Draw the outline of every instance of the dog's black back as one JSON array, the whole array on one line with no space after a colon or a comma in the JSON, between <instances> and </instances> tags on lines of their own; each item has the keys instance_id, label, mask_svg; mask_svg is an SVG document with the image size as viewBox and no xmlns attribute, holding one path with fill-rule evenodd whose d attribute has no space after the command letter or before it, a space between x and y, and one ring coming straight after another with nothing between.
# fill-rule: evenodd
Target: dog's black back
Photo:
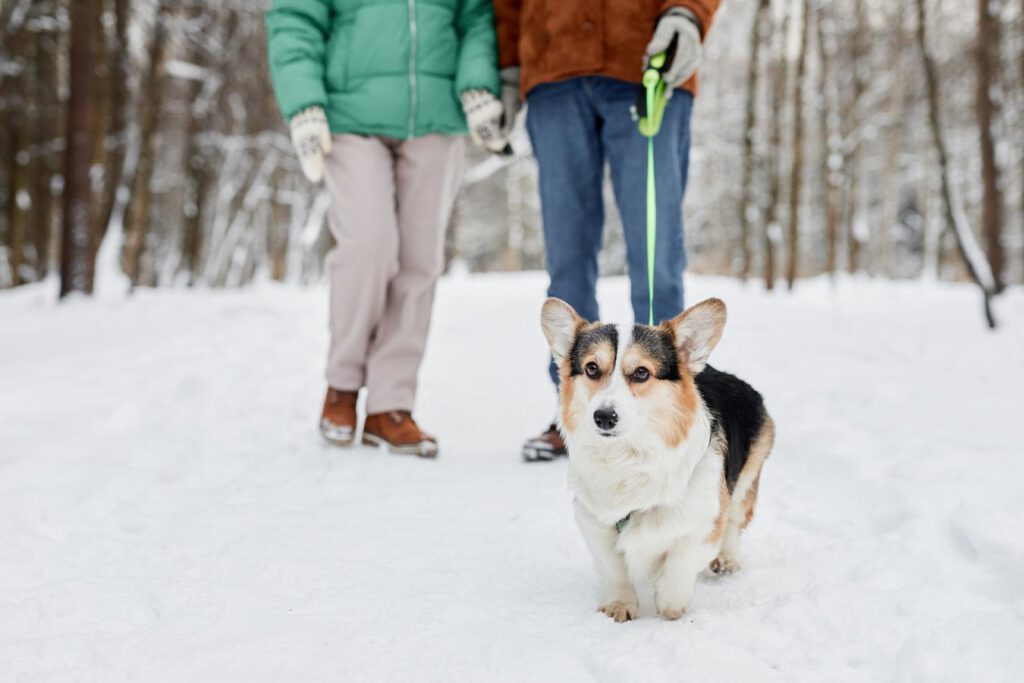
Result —
<instances>
[{"instance_id":1,"label":"dog's black back","mask_svg":"<svg viewBox=\"0 0 1024 683\"><path fill-rule=\"evenodd\" d=\"M727 446L724 459L726 482L731 494L750 452L751 444L761 431L767 417L762 396L746 382L732 375L718 370L709 365L695 377L696 385L712 417L712 434L723 436Z\"/></svg>"}]
</instances>

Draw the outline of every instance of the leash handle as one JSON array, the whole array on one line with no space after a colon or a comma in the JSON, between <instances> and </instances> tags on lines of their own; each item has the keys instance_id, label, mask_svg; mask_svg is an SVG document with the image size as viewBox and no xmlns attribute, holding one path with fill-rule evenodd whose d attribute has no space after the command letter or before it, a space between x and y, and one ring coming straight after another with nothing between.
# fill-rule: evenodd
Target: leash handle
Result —
<instances>
[{"instance_id":1,"label":"leash handle","mask_svg":"<svg viewBox=\"0 0 1024 683\"><path fill-rule=\"evenodd\" d=\"M663 76L666 69L673 61L678 45L678 36L674 36L666 51L652 55L645 65L641 81L644 90L638 98L635 108L639 131L644 137L652 137L659 132L662 122L665 109L671 92L664 80ZM653 100L650 96L652 89L654 94Z\"/></svg>"}]
</instances>

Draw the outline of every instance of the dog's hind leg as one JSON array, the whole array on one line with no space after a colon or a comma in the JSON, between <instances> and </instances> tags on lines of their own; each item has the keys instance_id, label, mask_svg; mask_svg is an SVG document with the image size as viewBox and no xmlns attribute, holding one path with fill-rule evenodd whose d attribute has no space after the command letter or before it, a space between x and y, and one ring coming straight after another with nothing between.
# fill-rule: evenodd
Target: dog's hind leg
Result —
<instances>
[{"instance_id":1,"label":"dog's hind leg","mask_svg":"<svg viewBox=\"0 0 1024 683\"><path fill-rule=\"evenodd\" d=\"M774 425L770 417L766 417L758 435L751 445L750 452L734 488L729 508L729 513L722 536L720 549L718 555L710 564L710 569L717 574L730 574L740 570L740 532L748 526L754 515L758 493L762 467L770 452L774 441Z\"/></svg>"},{"instance_id":2,"label":"dog's hind leg","mask_svg":"<svg viewBox=\"0 0 1024 683\"><path fill-rule=\"evenodd\" d=\"M730 511L725 527L717 557L710 564L710 568L714 573L722 575L734 573L741 568L739 561L740 553L740 533L746 526L752 517L757 495L759 480L759 475L746 489L741 496L735 496L730 503Z\"/></svg>"},{"instance_id":3,"label":"dog's hind leg","mask_svg":"<svg viewBox=\"0 0 1024 683\"><path fill-rule=\"evenodd\" d=\"M639 606L636 591L629 577L624 557L616 547L618 532L614 526L603 525L585 508L577 501L575 505L576 519L589 550L593 558L602 582L602 601L599 610L617 622L628 621L637 617L639 613Z\"/></svg>"}]
</instances>

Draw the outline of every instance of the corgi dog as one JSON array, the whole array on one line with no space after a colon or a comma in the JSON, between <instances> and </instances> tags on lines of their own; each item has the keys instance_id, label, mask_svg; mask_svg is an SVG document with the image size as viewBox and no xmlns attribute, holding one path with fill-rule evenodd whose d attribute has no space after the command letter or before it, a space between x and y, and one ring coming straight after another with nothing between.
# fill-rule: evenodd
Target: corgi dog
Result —
<instances>
[{"instance_id":1,"label":"corgi dog","mask_svg":"<svg viewBox=\"0 0 1024 683\"><path fill-rule=\"evenodd\" d=\"M569 453L569 484L575 498L575 516L601 578L603 595L599 610L619 623L638 617L637 584L653 584L655 609L664 619L678 620L690 607L698 574L706 567L718 575L739 570L739 536L753 517L762 467L774 443L774 426L760 394L744 381L707 365L708 357L720 339L726 320L726 305L719 299L708 299L660 326L620 326L584 321L567 302L548 298L542 309L542 328L560 373L560 425Z\"/></svg>"}]
</instances>

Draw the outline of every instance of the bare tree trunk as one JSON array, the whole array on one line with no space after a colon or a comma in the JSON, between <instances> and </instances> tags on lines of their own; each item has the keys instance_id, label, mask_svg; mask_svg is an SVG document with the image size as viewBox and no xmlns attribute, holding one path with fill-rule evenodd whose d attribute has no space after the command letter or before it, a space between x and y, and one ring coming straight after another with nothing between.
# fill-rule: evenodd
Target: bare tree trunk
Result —
<instances>
[{"instance_id":1,"label":"bare tree trunk","mask_svg":"<svg viewBox=\"0 0 1024 683\"><path fill-rule=\"evenodd\" d=\"M100 0L100 9L96 19L93 35L94 42L93 51L95 64L92 97L97 103L97 122L93 132L92 187L94 193L92 214L94 242L94 247L98 249L105 230L105 222L102 213L106 196L113 186L109 171L108 139L107 132L111 115L111 97L112 83L110 69L110 51L108 43L107 31L101 16L104 11L108 0Z\"/></svg>"},{"instance_id":2,"label":"bare tree trunk","mask_svg":"<svg viewBox=\"0 0 1024 683\"><path fill-rule=\"evenodd\" d=\"M202 236L204 213L211 178L204 154L198 143L201 127L199 117L193 113L189 126L188 137L188 150L186 154L186 163L188 164L186 210L183 228L182 258L181 269L187 272L187 279L189 286L196 285L201 267Z\"/></svg>"},{"instance_id":3,"label":"bare tree trunk","mask_svg":"<svg viewBox=\"0 0 1024 683\"><path fill-rule=\"evenodd\" d=\"M185 178L186 186L186 201L182 240L182 256L179 271L187 273L188 286L194 286L197 280L202 244L203 213L206 201L209 178L206 159L199 143L199 137L208 119L205 111L201 112L197 100L203 91L204 81L194 80L188 88L186 105L189 113L186 137L187 149L184 160L186 164ZM190 62L200 67L204 61L204 51L195 43L190 51Z\"/></svg>"},{"instance_id":4,"label":"bare tree trunk","mask_svg":"<svg viewBox=\"0 0 1024 683\"><path fill-rule=\"evenodd\" d=\"M106 118L108 123L106 130L106 157L103 192L97 216L97 245L107 230L113 213L118 188L122 181L125 163L128 120L128 82L130 63L128 40L129 0L113 0L114 14L114 31L107 51L109 56L109 114Z\"/></svg>"},{"instance_id":5,"label":"bare tree trunk","mask_svg":"<svg viewBox=\"0 0 1024 683\"><path fill-rule=\"evenodd\" d=\"M891 234L898 217L897 213L898 187L897 179L899 146L902 118L904 110L901 104L905 91L900 87L895 87L889 94L890 102L889 109L894 115L890 119L885 138L885 168L883 178L883 194L879 235L877 272L884 277L891 277ZM898 76L896 80L903 81Z\"/></svg>"},{"instance_id":6,"label":"bare tree trunk","mask_svg":"<svg viewBox=\"0 0 1024 683\"><path fill-rule=\"evenodd\" d=\"M279 200L276 193L272 193L270 200L270 225L268 249L270 260L270 276L273 281L284 282L287 276L288 253L290 234L290 225L288 205ZM280 187L283 182L285 174L282 168L278 168L273 174L271 181L273 187Z\"/></svg>"},{"instance_id":7,"label":"bare tree trunk","mask_svg":"<svg viewBox=\"0 0 1024 683\"><path fill-rule=\"evenodd\" d=\"M861 166L860 149L853 151L844 165L847 170L847 188L845 202L845 214L844 218L847 243L847 272L852 274L861 269L861 243L857 228L858 213L860 206L860 176L862 171Z\"/></svg>"},{"instance_id":8,"label":"bare tree trunk","mask_svg":"<svg viewBox=\"0 0 1024 683\"><path fill-rule=\"evenodd\" d=\"M991 94L995 84L994 72L997 68L1000 37L998 23L992 15L990 10L991 0L978 0L978 26L975 49L976 59L976 91L975 108L979 131L983 190L981 228L985 244L985 252L992 267L996 294L1004 288L1002 275L1005 265L1005 257L1002 242L1003 203L992 128L996 113Z\"/></svg>"},{"instance_id":9,"label":"bare tree trunk","mask_svg":"<svg viewBox=\"0 0 1024 683\"><path fill-rule=\"evenodd\" d=\"M746 115L744 132L740 211L740 233L739 237L741 262L740 269L740 277L745 281L749 275L751 266L751 219L754 167L754 141L756 124L757 96L762 34L770 6L768 0L760 0L753 19L750 41L750 60L748 69Z\"/></svg>"},{"instance_id":10,"label":"bare tree trunk","mask_svg":"<svg viewBox=\"0 0 1024 683\"><path fill-rule=\"evenodd\" d=\"M779 224L779 205L781 200L782 166L782 127L783 111L787 86L788 65L786 45L790 13L788 0L782 0L784 9L773 80L772 114L769 146L771 151L771 184L768 211L763 232L765 257L764 268L765 287L770 291L774 289L776 275L775 258L775 243L781 231Z\"/></svg>"},{"instance_id":11,"label":"bare tree trunk","mask_svg":"<svg viewBox=\"0 0 1024 683\"><path fill-rule=\"evenodd\" d=\"M36 76L34 80L32 98L38 108L33 119L32 146L35 152L34 167L30 183L33 202L33 242L40 278L45 277L51 266L49 247L53 231L54 215L54 199L52 185L54 177L59 171L60 116L62 107L59 97L58 54L60 41L58 31L38 31L36 38Z\"/></svg>"},{"instance_id":12,"label":"bare tree trunk","mask_svg":"<svg viewBox=\"0 0 1024 683\"><path fill-rule=\"evenodd\" d=\"M123 258L123 268L133 287L139 284L141 276L141 258L144 249L150 210L151 194L151 184L160 138L158 127L164 90L165 72L165 52L167 33L165 25L166 15L161 11L156 18L153 37L150 44L148 73L141 93L139 123L139 136L140 152L135 176L132 183L131 198L126 214L125 227L126 240Z\"/></svg>"},{"instance_id":13,"label":"bare tree trunk","mask_svg":"<svg viewBox=\"0 0 1024 683\"><path fill-rule=\"evenodd\" d=\"M823 158L822 177L825 182L826 212L825 223L826 245L826 258L825 271L834 276L836 271L839 215L839 192L842 181L842 165L841 132L839 127L838 96L835 86L834 76L830 69L830 54L831 46L828 42L828 33L825 29L825 7L820 5L816 10L817 43L820 63L821 89L820 96L822 101L820 126L822 137L821 146Z\"/></svg>"},{"instance_id":14,"label":"bare tree trunk","mask_svg":"<svg viewBox=\"0 0 1024 683\"><path fill-rule=\"evenodd\" d=\"M892 66L895 75L892 86L887 94L885 148L885 167L883 179L881 219L879 224L878 265L877 271L884 277L892 277L892 260L891 247L892 231L898 220L898 201L900 169L898 154L901 150L906 112L906 81L902 47L905 39L904 28L905 8L900 3L896 10L896 27L894 31L893 49L895 56L895 62Z\"/></svg>"},{"instance_id":15,"label":"bare tree trunk","mask_svg":"<svg viewBox=\"0 0 1024 683\"><path fill-rule=\"evenodd\" d=\"M870 24L866 15L865 0L854 0L855 26L852 55L850 59L852 72L851 99L847 109L854 113L843 117L846 123L843 166L845 183L844 216L847 250L847 272L852 273L859 271L861 245L859 236L856 229L860 202L861 149L862 145L859 135L865 124L862 99L867 86L864 69L859 65L866 59L870 49Z\"/></svg>"},{"instance_id":16,"label":"bare tree trunk","mask_svg":"<svg viewBox=\"0 0 1024 683\"><path fill-rule=\"evenodd\" d=\"M788 257L786 278L789 290L794 288L799 266L799 214L803 164L803 125L804 121L803 98L804 77L806 70L807 48L810 17L810 0L803 0L802 9L800 46L794 88L794 103L793 107L794 129L792 145L793 155L791 169Z\"/></svg>"},{"instance_id":17,"label":"bare tree trunk","mask_svg":"<svg viewBox=\"0 0 1024 683\"><path fill-rule=\"evenodd\" d=\"M33 279L25 276L31 265L25 262L31 217L32 199L29 184L31 171L30 128L31 111L30 84L32 78L31 37L23 21L10 38L10 51L18 67L18 71L14 81L7 84L14 105L9 104L5 127L9 129L9 196L8 228L10 236L10 262L14 286Z\"/></svg>"},{"instance_id":18,"label":"bare tree trunk","mask_svg":"<svg viewBox=\"0 0 1024 683\"><path fill-rule=\"evenodd\" d=\"M949 175L949 162L946 144L940 120L940 105L941 99L936 66L927 48L925 0L916 0L918 25L917 30L918 43L924 66L930 124L938 157L943 201L948 228L954 233L960 253L972 278L982 291L984 311L989 328L996 328L996 322L991 309L991 299L995 292L995 281L989 264L966 220L962 207L954 196L954 190Z\"/></svg>"},{"instance_id":19,"label":"bare tree trunk","mask_svg":"<svg viewBox=\"0 0 1024 683\"><path fill-rule=\"evenodd\" d=\"M92 293L94 277L94 236L91 231L91 215L92 195L90 183L90 166L93 154L91 146L97 121L96 103L92 95L94 75L93 52L93 37L100 0L77 0L71 3L71 38L69 56L69 97L67 105L64 205L61 254L61 298L72 292Z\"/></svg>"}]
</instances>

